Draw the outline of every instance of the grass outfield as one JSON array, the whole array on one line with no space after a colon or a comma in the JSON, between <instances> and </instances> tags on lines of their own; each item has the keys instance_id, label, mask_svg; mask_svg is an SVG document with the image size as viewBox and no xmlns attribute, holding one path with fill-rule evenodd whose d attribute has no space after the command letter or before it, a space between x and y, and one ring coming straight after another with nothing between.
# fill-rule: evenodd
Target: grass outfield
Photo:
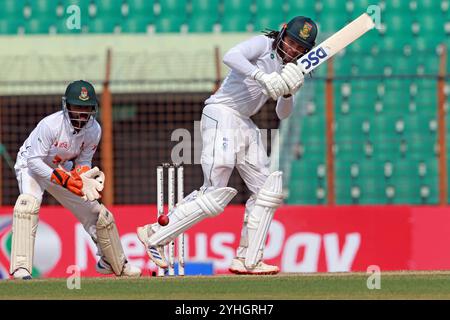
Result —
<instances>
[{"instance_id":1,"label":"grass outfield","mask_svg":"<svg viewBox=\"0 0 450 320\"><path fill-rule=\"evenodd\" d=\"M66 284L66 279L36 279L29 281L0 281L0 299L140 299L179 300L188 299L192 300L211 299L277 299L281 300L296 299L450 299L450 272L387 272L381 274L381 289L368 290L366 283L369 275L362 273L304 274L283 274L275 276L236 276L232 275L200 277L194 276L168 278L146 277L138 279L103 278L81 278L81 290L68 290Z\"/></svg>"}]
</instances>

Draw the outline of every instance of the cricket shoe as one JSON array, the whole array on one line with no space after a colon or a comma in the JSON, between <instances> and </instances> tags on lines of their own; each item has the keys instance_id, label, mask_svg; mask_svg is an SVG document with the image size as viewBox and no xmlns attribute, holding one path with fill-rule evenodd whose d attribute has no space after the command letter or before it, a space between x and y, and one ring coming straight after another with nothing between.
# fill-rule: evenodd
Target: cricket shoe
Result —
<instances>
[{"instance_id":1,"label":"cricket shoe","mask_svg":"<svg viewBox=\"0 0 450 320\"><path fill-rule=\"evenodd\" d=\"M13 273L13 277L14 279L23 280L31 280L32 278L31 274L25 269L23 268L19 268Z\"/></svg>"},{"instance_id":2,"label":"cricket shoe","mask_svg":"<svg viewBox=\"0 0 450 320\"><path fill-rule=\"evenodd\" d=\"M279 273L280 270L277 266L269 265L261 261L252 269L245 267L245 259L237 257L232 260L231 266L229 267L229 271L236 274L243 275L273 275Z\"/></svg>"},{"instance_id":3,"label":"cricket shoe","mask_svg":"<svg viewBox=\"0 0 450 320\"><path fill-rule=\"evenodd\" d=\"M145 226L137 228L137 234L139 239L144 245L146 249L147 253L149 257L158 267L166 269L169 265L165 257L164 250L164 246L151 246L147 243L149 239L154 232L151 227L151 225L147 225Z\"/></svg>"},{"instance_id":4,"label":"cricket shoe","mask_svg":"<svg viewBox=\"0 0 450 320\"><path fill-rule=\"evenodd\" d=\"M138 267L134 266L127 262L126 262L123 269L121 274L120 277L140 277L141 273L141 271ZM107 275L111 274L115 274L110 264L105 260L104 261L103 256L98 262L96 265L96 271L101 274Z\"/></svg>"}]
</instances>

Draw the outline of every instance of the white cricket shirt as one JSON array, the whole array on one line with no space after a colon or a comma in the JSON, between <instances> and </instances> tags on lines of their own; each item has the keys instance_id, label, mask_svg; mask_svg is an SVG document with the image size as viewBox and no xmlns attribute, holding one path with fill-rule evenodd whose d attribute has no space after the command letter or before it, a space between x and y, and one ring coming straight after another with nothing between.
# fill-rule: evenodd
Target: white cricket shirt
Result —
<instances>
[{"instance_id":1,"label":"white cricket shirt","mask_svg":"<svg viewBox=\"0 0 450 320\"><path fill-rule=\"evenodd\" d=\"M64 115L63 111L59 111L48 116L41 120L25 141L19 150L16 161L15 168L28 168L39 177L50 180L53 169L58 167L58 163L55 163L59 157L61 165L66 161L74 161L75 165L82 165L91 166L92 158L97 148L101 135L101 128L98 122L92 117L83 129L76 133L70 124L69 120Z\"/></svg>"}]
</instances>

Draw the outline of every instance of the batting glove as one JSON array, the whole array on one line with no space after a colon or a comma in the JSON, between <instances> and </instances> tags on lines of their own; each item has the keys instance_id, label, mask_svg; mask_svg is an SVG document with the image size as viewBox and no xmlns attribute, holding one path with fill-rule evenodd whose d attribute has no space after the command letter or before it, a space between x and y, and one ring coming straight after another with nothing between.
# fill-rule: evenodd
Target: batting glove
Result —
<instances>
[{"instance_id":1,"label":"batting glove","mask_svg":"<svg viewBox=\"0 0 450 320\"><path fill-rule=\"evenodd\" d=\"M286 83L279 74L275 72L268 74L265 73L260 70L258 70L254 73L253 77L263 88L263 93L270 96L273 100L277 100L280 97L288 93L289 93L289 88Z\"/></svg>"},{"instance_id":2,"label":"batting glove","mask_svg":"<svg viewBox=\"0 0 450 320\"><path fill-rule=\"evenodd\" d=\"M301 64L300 66L299 66L293 63L288 63L283 69L281 73L281 77L286 83L289 88L289 94L293 95L300 89L304 82L304 75Z\"/></svg>"}]
</instances>

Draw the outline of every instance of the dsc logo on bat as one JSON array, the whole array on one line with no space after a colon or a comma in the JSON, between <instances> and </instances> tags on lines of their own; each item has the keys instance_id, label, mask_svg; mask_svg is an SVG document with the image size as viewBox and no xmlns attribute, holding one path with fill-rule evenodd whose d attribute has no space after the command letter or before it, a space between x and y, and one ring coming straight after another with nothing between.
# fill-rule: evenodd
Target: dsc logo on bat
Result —
<instances>
[{"instance_id":1,"label":"dsc logo on bat","mask_svg":"<svg viewBox=\"0 0 450 320\"><path fill-rule=\"evenodd\" d=\"M305 71L307 71L312 67L314 67L318 65L324 61L328 58L328 54L326 49L324 47L320 47L308 53L307 56L300 60L300 62L303 66Z\"/></svg>"}]
</instances>

